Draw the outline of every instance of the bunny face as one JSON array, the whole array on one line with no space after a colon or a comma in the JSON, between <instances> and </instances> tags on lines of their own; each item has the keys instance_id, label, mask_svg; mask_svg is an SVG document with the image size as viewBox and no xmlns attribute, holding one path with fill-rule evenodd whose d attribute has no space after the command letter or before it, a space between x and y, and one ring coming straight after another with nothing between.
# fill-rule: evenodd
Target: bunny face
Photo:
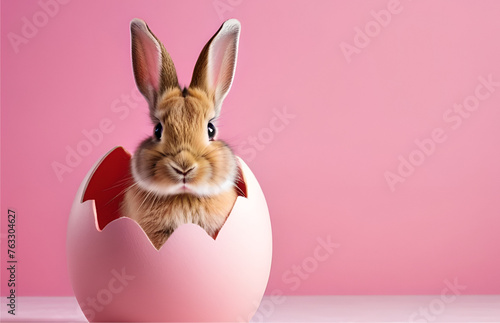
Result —
<instances>
[{"instance_id":1,"label":"bunny face","mask_svg":"<svg viewBox=\"0 0 500 323\"><path fill-rule=\"evenodd\" d=\"M144 140L139 146L132 160L132 173L135 181L142 189L161 196L174 195L186 193L201 197L213 196L225 192L234 187L237 171L236 159L228 145L222 141L216 139L216 120L220 113L222 103L231 86L235 69L240 27L238 20L227 20L203 48L195 66L190 87L182 89L179 85L174 65L169 54L161 43L142 20L134 19L131 24L132 42L132 55L135 79L139 89L148 102L151 119L154 125L152 135Z\"/></svg>"},{"instance_id":2,"label":"bunny face","mask_svg":"<svg viewBox=\"0 0 500 323\"><path fill-rule=\"evenodd\" d=\"M202 197L216 195L233 187L237 170L236 159L227 144L220 140L216 140L216 131L215 120L217 116L214 105L204 92L195 88L182 91L174 89L167 92L160 98L152 116L152 120L155 125L152 135L142 142L134 155L132 162L132 173L138 184L143 188L162 195L173 195L187 193Z\"/></svg>"}]
</instances>

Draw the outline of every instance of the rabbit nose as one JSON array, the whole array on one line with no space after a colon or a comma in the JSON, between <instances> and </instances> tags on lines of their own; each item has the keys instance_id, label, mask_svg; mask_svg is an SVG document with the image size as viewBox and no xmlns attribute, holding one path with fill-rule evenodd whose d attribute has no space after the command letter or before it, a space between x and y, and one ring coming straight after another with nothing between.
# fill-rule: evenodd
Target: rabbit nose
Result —
<instances>
[{"instance_id":1,"label":"rabbit nose","mask_svg":"<svg viewBox=\"0 0 500 323\"><path fill-rule=\"evenodd\" d=\"M175 165L171 165L172 168L176 173L180 175L187 176L191 171L195 169L195 166L188 167L187 169L183 168L180 167Z\"/></svg>"}]
</instances>

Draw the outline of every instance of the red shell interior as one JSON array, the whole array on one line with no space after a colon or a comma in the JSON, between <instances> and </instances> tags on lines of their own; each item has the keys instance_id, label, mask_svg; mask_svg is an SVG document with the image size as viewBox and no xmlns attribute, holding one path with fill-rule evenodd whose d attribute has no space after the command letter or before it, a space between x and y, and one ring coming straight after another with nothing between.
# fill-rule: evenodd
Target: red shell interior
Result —
<instances>
[{"instance_id":1,"label":"red shell interior","mask_svg":"<svg viewBox=\"0 0 500 323\"><path fill-rule=\"evenodd\" d=\"M132 181L132 176L130 170L130 165L131 155L122 147L116 147L105 156L95 168L86 185L82 199L82 203L88 200L95 200L95 204L97 216L96 222L97 228L100 231L108 224L112 221L121 217L120 211L120 206L125 191ZM238 166L237 186L238 196L247 197L247 190L242 171L240 166Z\"/></svg>"}]
</instances>

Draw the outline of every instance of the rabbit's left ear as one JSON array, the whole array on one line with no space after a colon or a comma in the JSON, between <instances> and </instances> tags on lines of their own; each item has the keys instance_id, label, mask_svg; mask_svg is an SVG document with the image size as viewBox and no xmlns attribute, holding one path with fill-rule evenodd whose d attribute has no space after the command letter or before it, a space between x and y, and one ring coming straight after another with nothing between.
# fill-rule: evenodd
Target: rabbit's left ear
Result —
<instances>
[{"instance_id":1,"label":"rabbit's left ear","mask_svg":"<svg viewBox=\"0 0 500 323\"><path fill-rule=\"evenodd\" d=\"M167 90L171 88L179 87L174 63L162 44L151 31L144 21L136 18L131 21L130 26L131 30L132 52L132 57L135 80L140 91L148 101L152 115L155 108L157 99Z\"/></svg>"},{"instance_id":2,"label":"rabbit's left ear","mask_svg":"<svg viewBox=\"0 0 500 323\"><path fill-rule=\"evenodd\" d=\"M210 39L201 52L194 69L190 87L203 89L214 101L215 110L218 115L223 101L231 87L235 70L237 58L238 44L241 26L239 21L235 19L230 19L223 24L214 36Z\"/></svg>"}]
</instances>

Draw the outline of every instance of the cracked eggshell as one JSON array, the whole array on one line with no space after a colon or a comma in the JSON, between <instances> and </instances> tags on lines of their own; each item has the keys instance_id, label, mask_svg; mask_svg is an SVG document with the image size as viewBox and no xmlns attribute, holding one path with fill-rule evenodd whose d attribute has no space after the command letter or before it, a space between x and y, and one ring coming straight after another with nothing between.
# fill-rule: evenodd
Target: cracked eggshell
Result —
<instances>
[{"instance_id":1,"label":"cracked eggshell","mask_svg":"<svg viewBox=\"0 0 500 323\"><path fill-rule=\"evenodd\" d=\"M268 282L272 255L272 237L268 208L260 186L249 168L238 157L243 180L238 184L247 197L239 196L227 220L215 240L200 227L193 224L182 225L174 232L160 250L156 250L140 226L130 218L120 217L119 207L123 190L130 175L130 154L121 147L117 147L104 156L89 172L80 186L72 207L67 232L67 258L69 274L75 295L87 319L92 322L119 321L137 322L148 321L249 321L259 305Z\"/></svg>"}]
</instances>

